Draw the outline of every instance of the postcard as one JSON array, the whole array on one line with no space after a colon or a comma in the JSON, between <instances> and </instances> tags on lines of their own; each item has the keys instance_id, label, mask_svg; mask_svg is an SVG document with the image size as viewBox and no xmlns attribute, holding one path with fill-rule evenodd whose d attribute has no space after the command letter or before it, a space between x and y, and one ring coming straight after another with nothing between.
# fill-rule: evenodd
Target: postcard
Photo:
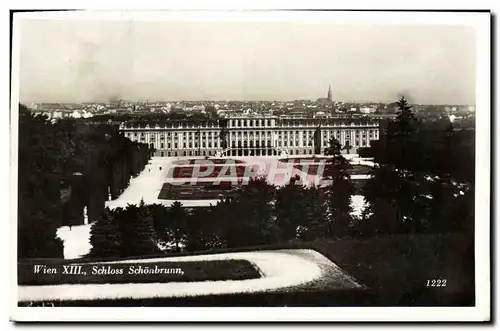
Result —
<instances>
[{"instance_id":1,"label":"postcard","mask_svg":"<svg viewBox=\"0 0 500 331\"><path fill-rule=\"evenodd\" d=\"M480 12L283 10L249 11L80 11L13 12L11 132L11 237L16 239L12 249L11 319L15 321L490 321L490 12Z\"/></svg>"}]
</instances>

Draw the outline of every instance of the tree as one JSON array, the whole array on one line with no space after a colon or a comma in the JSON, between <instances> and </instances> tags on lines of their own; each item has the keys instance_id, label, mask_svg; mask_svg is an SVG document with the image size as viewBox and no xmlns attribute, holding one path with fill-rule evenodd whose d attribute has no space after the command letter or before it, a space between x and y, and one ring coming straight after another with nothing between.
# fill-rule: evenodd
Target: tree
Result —
<instances>
[{"instance_id":1,"label":"tree","mask_svg":"<svg viewBox=\"0 0 500 331\"><path fill-rule=\"evenodd\" d=\"M143 169L149 158L147 146L135 143L120 135L116 127L71 119L48 120L46 116L36 116L23 105L19 105L19 208L18 247L19 257L62 257L63 251L62 242L56 238L56 230L63 225L81 224L83 207L88 206L88 215L91 222L99 218L105 207L105 202L108 198L108 187L112 187L112 196L117 197L129 183L129 178Z\"/></svg>"},{"instance_id":2,"label":"tree","mask_svg":"<svg viewBox=\"0 0 500 331\"><path fill-rule=\"evenodd\" d=\"M118 209L117 213L114 217L117 219L123 243L121 251L121 256L138 256L147 255L159 252L159 249L157 245L157 236L154 230L153 220L149 210L145 205L143 199L139 205L139 206L129 204L125 209Z\"/></svg>"},{"instance_id":3,"label":"tree","mask_svg":"<svg viewBox=\"0 0 500 331\"><path fill-rule=\"evenodd\" d=\"M224 150L228 148L227 138L228 132L227 128L228 122L228 120L226 119L220 119L219 121L221 128L221 129L219 133L219 137L221 141L221 148Z\"/></svg>"},{"instance_id":4,"label":"tree","mask_svg":"<svg viewBox=\"0 0 500 331\"><path fill-rule=\"evenodd\" d=\"M330 220L328 218L328 197L324 190L316 186L311 186L304 189L303 200L305 215L304 223L305 230L304 239L311 240L325 238L329 237L332 232Z\"/></svg>"},{"instance_id":5,"label":"tree","mask_svg":"<svg viewBox=\"0 0 500 331\"><path fill-rule=\"evenodd\" d=\"M62 223L61 178L61 169L56 151L61 149L58 142L55 138L57 133L52 125L45 116L34 116L24 105L19 104L19 135L18 146L19 150L18 167L18 258L39 257L63 257L63 245L61 240L55 237L57 229Z\"/></svg>"},{"instance_id":6,"label":"tree","mask_svg":"<svg viewBox=\"0 0 500 331\"><path fill-rule=\"evenodd\" d=\"M404 136L402 137L408 136L417 131L417 121L415 116L412 111L412 107L408 103L408 102L403 95L397 103L398 111L397 116L395 122L395 126L393 126L389 132L390 135L397 136Z\"/></svg>"},{"instance_id":7,"label":"tree","mask_svg":"<svg viewBox=\"0 0 500 331\"><path fill-rule=\"evenodd\" d=\"M166 242L174 242L177 252L180 252L181 248L180 244L185 244L186 240L186 231L187 233L186 223L188 215L185 209L179 201L175 201L171 206L169 212L169 222L163 234L163 236Z\"/></svg>"},{"instance_id":8,"label":"tree","mask_svg":"<svg viewBox=\"0 0 500 331\"><path fill-rule=\"evenodd\" d=\"M436 232L441 233L454 231L461 227L456 223L456 210L460 208L457 202L459 197L466 194L473 181L473 165L474 155L473 130L455 130L448 120L424 122L417 120L406 100L402 98L398 103L398 114L395 121L388 123L387 130L381 137L378 147L373 150L377 166L373 169L364 191L365 198L369 205L364 215L366 219L357 226L357 232L367 234L410 233Z\"/></svg>"},{"instance_id":9,"label":"tree","mask_svg":"<svg viewBox=\"0 0 500 331\"><path fill-rule=\"evenodd\" d=\"M193 212L188 215L186 237L186 250L189 251L207 250L224 247L224 243L217 232L218 226L219 228L220 219L214 217L213 207L209 208L195 208Z\"/></svg>"},{"instance_id":10,"label":"tree","mask_svg":"<svg viewBox=\"0 0 500 331\"><path fill-rule=\"evenodd\" d=\"M249 182L238 190L234 197L222 199L213 209L213 218L217 220L219 237L226 243L227 247L238 247L263 244L273 242L277 239L278 233L273 207L275 192L274 186L268 184L265 177L251 178Z\"/></svg>"},{"instance_id":11,"label":"tree","mask_svg":"<svg viewBox=\"0 0 500 331\"><path fill-rule=\"evenodd\" d=\"M349 173L347 171L350 166L349 162L341 155L341 145L336 139L332 137L329 143L329 147L325 149L325 154L331 157L327 160L324 179L330 180L331 184L327 188L328 205L329 227L330 234L336 237L341 237L350 233L352 222L351 211L352 213L351 200L351 196L354 192L354 187L351 181Z\"/></svg>"},{"instance_id":12,"label":"tree","mask_svg":"<svg viewBox=\"0 0 500 331\"><path fill-rule=\"evenodd\" d=\"M112 258L119 257L121 252L122 240L118 225L113 216L113 214L107 207L99 219L91 225L90 238L90 242L92 247L89 256L97 258Z\"/></svg>"},{"instance_id":13,"label":"tree","mask_svg":"<svg viewBox=\"0 0 500 331\"><path fill-rule=\"evenodd\" d=\"M209 119L218 119L218 114L216 108L212 105L210 105L205 108L205 111Z\"/></svg>"},{"instance_id":14,"label":"tree","mask_svg":"<svg viewBox=\"0 0 500 331\"><path fill-rule=\"evenodd\" d=\"M314 145L314 153L316 154L320 154L321 152L321 124L315 129L313 137Z\"/></svg>"},{"instance_id":15,"label":"tree","mask_svg":"<svg viewBox=\"0 0 500 331\"><path fill-rule=\"evenodd\" d=\"M282 240L286 240L295 239L297 235L297 227L309 224L309 214L306 205L306 199L308 198L306 188L302 185L298 185L296 184L299 179L297 175L294 179L293 177L288 184L280 188L276 192L276 199L274 208L276 217L276 223L279 230L279 238Z\"/></svg>"}]
</instances>

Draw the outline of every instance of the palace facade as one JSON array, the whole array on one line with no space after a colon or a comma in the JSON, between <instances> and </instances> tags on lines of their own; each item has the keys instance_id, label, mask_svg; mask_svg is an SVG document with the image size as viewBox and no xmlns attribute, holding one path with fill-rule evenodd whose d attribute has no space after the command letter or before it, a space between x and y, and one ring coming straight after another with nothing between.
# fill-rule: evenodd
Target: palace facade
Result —
<instances>
[{"instance_id":1,"label":"palace facade","mask_svg":"<svg viewBox=\"0 0 500 331\"><path fill-rule=\"evenodd\" d=\"M355 153L359 147L370 147L370 141L379 139L379 120L371 118L334 118L322 119L300 118L255 117L247 118L242 118L196 121L182 120L163 123L122 123L119 128L120 132L131 140L148 144L155 149L155 156L254 156L281 155L285 153L289 155L310 155L322 153L332 136L341 143L344 153Z\"/></svg>"}]
</instances>

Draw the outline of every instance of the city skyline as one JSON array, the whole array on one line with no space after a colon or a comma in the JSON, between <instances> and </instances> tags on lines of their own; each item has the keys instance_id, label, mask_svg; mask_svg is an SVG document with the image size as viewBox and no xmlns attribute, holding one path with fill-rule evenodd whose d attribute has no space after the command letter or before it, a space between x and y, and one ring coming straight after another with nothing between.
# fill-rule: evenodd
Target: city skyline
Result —
<instances>
[{"instance_id":1,"label":"city skyline","mask_svg":"<svg viewBox=\"0 0 500 331\"><path fill-rule=\"evenodd\" d=\"M22 20L21 25L20 52L20 101L25 103L40 102L103 102L120 99L128 100L211 101L217 100L284 101L325 98L331 83L333 100L351 102L393 102L403 94L414 104L475 104L475 31L468 26L425 25L345 25L323 22L188 22L171 21L148 22L49 20Z\"/></svg>"}]
</instances>

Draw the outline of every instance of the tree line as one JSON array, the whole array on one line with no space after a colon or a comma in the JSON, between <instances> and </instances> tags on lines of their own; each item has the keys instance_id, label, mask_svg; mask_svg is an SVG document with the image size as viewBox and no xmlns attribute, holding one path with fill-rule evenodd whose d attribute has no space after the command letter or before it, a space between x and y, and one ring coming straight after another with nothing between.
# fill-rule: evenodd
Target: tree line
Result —
<instances>
[{"instance_id":1,"label":"tree line","mask_svg":"<svg viewBox=\"0 0 500 331\"><path fill-rule=\"evenodd\" d=\"M358 237L363 238L402 234L439 234L459 232L469 234L473 239L474 211L474 130L456 130L450 122L424 123L416 118L403 97L398 103L399 111L397 118L389 123L381 133L381 138L369 151L375 162L370 178L362 190L367 205L360 217L353 216L350 202L354 187L347 170L351 167L341 153L341 144L333 138L324 152L328 157L325 178L332 180L332 184L323 187L296 185L299 178L293 178L287 185L278 188L268 184L264 177L252 179L246 186L240 187L234 196L222 199L215 205L205 208L186 209L177 201L172 206L152 205L129 206L124 209L108 210L93 226L91 231L92 255L96 257L107 257L107 251L113 251L113 256L141 255L159 251L158 242L169 243L174 251L183 249L192 251L275 244L297 240L336 239L344 237ZM120 234L110 249L107 235L112 237ZM129 213L140 215L141 220L129 220Z\"/></svg>"},{"instance_id":2,"label":"tree line","mask_svg":"<svg viewBox=\"0 0 500 331\"><path fill-rule=\"evenodd\" d=\"M87 208L88 222L95 222L103 212L106 199L118 197L128 185L131 177L143 170L149 159L151 152L146 145L133 142L119 134L116 127L104 124L100 125L91 125L70 119L51 121L46 116L34 115L26 106L19 104L18 182L18 254L19 258L34 257L63 257L63 244L56 236L57 229L63 225L83 224L84 207Z\"/></svg>"},{"instance_id":3,"label":"tree line","mask_svg":"<svg viewBox=\"0 0 500 331\"><path fill-rule=\"evenodd\" d=\"M405 98L401 98L398 103L399 112L396 119L388 124L380 140L375 143L371 151L376 165L371 172L372 177L367 183L363 191L368 207L364 210L363 221L359 228L360 235L366 235L400 233L444 233L461 231L473 235L474 216L475 132L470 129L456 129L450 121L427 122L417 119Z\"/></svg>"}]
</instances>

